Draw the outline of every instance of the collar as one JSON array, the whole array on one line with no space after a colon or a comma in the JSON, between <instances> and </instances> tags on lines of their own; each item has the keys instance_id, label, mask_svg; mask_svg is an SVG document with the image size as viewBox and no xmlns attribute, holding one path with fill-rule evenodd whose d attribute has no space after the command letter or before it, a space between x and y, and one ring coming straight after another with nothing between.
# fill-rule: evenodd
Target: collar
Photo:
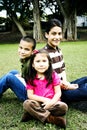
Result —
<instances>
[{"instance_id":1,"label":"collar","mask_svg":"<svg viewBox=\"0 0 87 130\"><path fill-rule=\"evenodd\" d=\"M24 59L20 59L21 64L22 63L26 63L30 58L31 57L28 57Z\"/></svg>"},{"instance_id":2,"label":"collar","mask_svg":"<svg viewBox=\"0 0 87 130\"><path fill-rule=\"evenodd\" d=\"M57 51L61 50L57 47L59 46L55 47L57 48L55 49L48 44L45 46L45 49L57 50Z\"/></svg>"}]
</instances>

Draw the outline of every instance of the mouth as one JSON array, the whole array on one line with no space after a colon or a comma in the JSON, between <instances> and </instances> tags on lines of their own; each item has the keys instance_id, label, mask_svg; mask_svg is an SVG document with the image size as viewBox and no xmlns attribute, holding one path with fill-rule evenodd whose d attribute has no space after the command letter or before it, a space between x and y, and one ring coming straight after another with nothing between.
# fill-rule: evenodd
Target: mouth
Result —
<instances>
[{"instance_id":1,"label":"mouth","mask_svg":"<svg viewBox=\"0 0 87 130\"><path fill-rule=\"evenodd\" d=\"M61 40L55 40L54 38L54 42L57 43Z\"/></svg>"},{"instance_id":2,"label":"mouth","mask_svg":"<svg viewBox=\"0 0 87 130\"><path fill-rule=\"evenodd\" d=\"M44 68L37 68L40 69L46 69Z\"/></svg>"},{"instance_id":3,"label":"mouth","mask_svg":"<svg viewBox=\"0 0 87 130\"><path fill-rule=\"evenodd\" d=\"M38 70L43 71L47 68L38 68Z\"/></svg>"},{"instance_id":4,"label":"mouth","mask_svg":"<svg viewBox=\"0 0 87 130\"><path fill-rule=\"evenodd\" d=\"M18 56L21 58L25 58L27 56L22 55Z\"/></svg>"},{"instance_id":5,"label":"mouth","mask_svg":"<svg viewBox=\"0 0 87 130\"><path fill-rule=\"evenodd\" d=\"M18 54L22 57L24 57L26 56L22 54Z\"/></svg>"}]
</instances>

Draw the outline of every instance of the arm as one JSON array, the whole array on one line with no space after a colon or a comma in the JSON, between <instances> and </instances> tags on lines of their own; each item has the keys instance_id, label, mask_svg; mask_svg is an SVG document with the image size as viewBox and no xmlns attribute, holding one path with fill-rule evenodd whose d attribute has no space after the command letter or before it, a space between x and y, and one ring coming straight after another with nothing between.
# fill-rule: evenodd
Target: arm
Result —
<instances>
[{"instance_id":1,"label":"arm","mask_svg":"<svg viewBox=\"0 0 87 130\"><path fill-rule=\"evenodd\" d=\"M45 104L44 109L48 109L49 108L53 105L59 100L60 100L61 94L61 89L59 85L57 86L55 86L54 89L55 93L54 97L49 101L51 102L46 102L45 101L44 106Z\"/></svg>"},{"instance_id":2,"label":"arm","mask_svg":"<svg viewBox=\"0 0 87 130\"><path fill-rule=\"evenodd\" d=\"M70 89L68 90L73 90L78 88L78 84L71 84L67 81L66 76L66 72L64 70L62 74L63 80L61 80L61 85L60 85L62 89L66 90Z\"/></svg>"},{"instance_id":3,"label":"arm","mask_svg":"<svg viewBox=\"0 0 87 130\"><path fill-rule=\"evenodd\" d=\"M45 102L50 101L50 99L40 96L33 94L33 90L27 90L27 94L29 99L33 100L44 103Z\"/></svg>"},{"instance_id":4,"label":"arm","mask_svg":"<svg viewBox=\"0 0 87 130\"><path fill-rule=\"evenodd\" d=\"M67 82L66 73L64 70L61 75L62 79L62 81Z\"/></svg>"}]
</instances>

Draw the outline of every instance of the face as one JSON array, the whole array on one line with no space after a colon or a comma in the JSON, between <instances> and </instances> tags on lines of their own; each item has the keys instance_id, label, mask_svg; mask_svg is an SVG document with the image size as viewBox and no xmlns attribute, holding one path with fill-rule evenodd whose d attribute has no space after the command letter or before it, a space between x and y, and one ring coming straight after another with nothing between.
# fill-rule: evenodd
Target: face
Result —
<instances>
[{"instance_id":1,"label":"face","mask_svg":"<svg viewBox=\"0 0 87 130\"><path fill-rule=\"evenodd\" d=\"M54 48L56 48L56 45L57 47L62 39L62 28L57 26L53 27L49 32L50 33L45 33L45 37L48 39L48 44Z\"/></svg>"},{"instance_id":2,"label":"face","mask_svg":"<svg viewBox=\"0 0 87 130\"><path fill-rule=\"evenodd\" d=\"M33 63L33 65L32 65L37 72L39 74L43 73L47 70L49 66L49 62L47 57L45 53L40 54L42 53L38 53L35 57Z\"/></svg>"},{"instance_id":3,"label":"face","mask_svg":"<svg viewBox=\"0 0 87 130\"><path fill-rule=\"evenodd\" d=\"M20 59L24 59L31 56L32 53L33 43L31 43L21 40L18 48L18 52Z\"/></svg>"}]
</instances>

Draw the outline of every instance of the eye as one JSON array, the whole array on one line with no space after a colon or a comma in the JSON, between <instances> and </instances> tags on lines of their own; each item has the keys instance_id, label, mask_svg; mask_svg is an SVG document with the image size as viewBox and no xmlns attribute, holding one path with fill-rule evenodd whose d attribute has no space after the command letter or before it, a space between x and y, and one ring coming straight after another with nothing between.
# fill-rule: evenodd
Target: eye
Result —
<instances>
[{"instance_id":1,"label":"eye","mask_svg":"<svg viewBox=\"0 0 87 130\"><path fill-rule=\"evenodd\" d=\"M46 62L48 60L43 60L43 62Z\"/></svg>"},{"instance_id":2,"label":"eye","mask_svg":"<svg viewBox=\"0 0 87 130\"><path fill-rule=\"evenodd\" d=\"M56 35L56 32L53 32L52 35Z\"/></svg>"},{"instance_id":3,"label":"eye","mask_svg":"<svg viewBox=\"0 0 87 130\"><path fill-rule=\"evenodd\" d=\"M26 48L25 49L26 51L30 51L30 49Z\"/></svg>"},{"instance_id":4,"label":"eye","mask_svg":"<svg viewBox=\"0 0 87 130\"><path fill-rule=\"evenodd\" d=\"M62 35L62 32L59 32L58 35Z\"/></svg>"},{"instance_id":5,"label":"eye","mask_svg":"<svg viewBox=\"0 0 87 130\"><path fill-rule=\"evenodd\" d=\"M41 61L39 60L35 61L39 63Z\"/></svg>"},{"instance_id":6,"label":"eye","mask_svg":"<svg viewBox=\"0 0 87 130\"><path fill-rule=\"evenodd\" d=\"M19 49L22 49L21 45L20 47L19 45Z\"/></svg>"}]
</instances>

